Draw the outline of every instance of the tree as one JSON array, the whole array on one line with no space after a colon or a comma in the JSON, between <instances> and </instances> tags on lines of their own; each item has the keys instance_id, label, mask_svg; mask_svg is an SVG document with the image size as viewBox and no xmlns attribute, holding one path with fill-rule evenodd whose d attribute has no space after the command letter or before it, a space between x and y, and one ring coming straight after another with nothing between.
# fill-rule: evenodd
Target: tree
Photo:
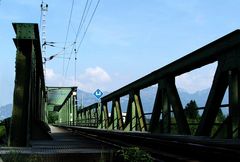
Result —
<instances>
[{"instance_id":1,"label":"tree","mask_svg":"<svg viewBox=\"0 0 240 162\"><path fill-rule=\"evenodd\" d=\"M198 107L195 101L196 100L192 100L186 105L185 110L185 114L187 118L192 119L198 119L200 117L197 109Z\"/></svg>"},{"instance_id":2,"label":"tree","mask_svg":"<svg viewBox=\"0 0 240 162\"><path fill-rule=\"evenodd\" d=\"M57 112L52 111L54 112L49 111L48 116L48 123L51 124L55 123L58 119L58 115Z\"/></svg>"},{"instance_id":3,"label":"tree","mask_svg":"<svg viewBox=\"0 0 240 162\"><path fill-rule=\"evenodd\" d=\"M221 109L219 109L216 120L218 120L216 121L222 123L225 119L226 118Z\"/></svg>"}]
</instances>

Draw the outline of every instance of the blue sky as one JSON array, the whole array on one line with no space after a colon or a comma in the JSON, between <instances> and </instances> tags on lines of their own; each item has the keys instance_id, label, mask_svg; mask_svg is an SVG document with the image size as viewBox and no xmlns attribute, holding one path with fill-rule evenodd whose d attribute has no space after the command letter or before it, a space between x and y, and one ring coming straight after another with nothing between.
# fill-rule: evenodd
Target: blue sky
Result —
<instances>
[{"instance_id":1,"label":"blue sky","mask_svg":"<svg viewBox=\"0 0 240 162\"><path fill-rule=\"evenodd\" d=\"M77 54L77 81L74 80L74 61L71 59L67 74L63 77L63 65L66 72L67 62L60 58L56 58L46 64L46 81L47 85L63 86L78 85L80 89L91 92L98 88L104 91L113 91L179 58L228 33L240 27L240 16L239 12L240 0L234 0L229 1L221 0L213 0L209 1L195 0L120 0L101 0L95 15L90 25L84 40ZM15 36L11 23L14 22L23 22L40 23L40 8L41 0L1 0L0 9L0 51L1 55L0 72L0 105L11 103L13 94L15 71L15 61L16 49L12 40ZM55 54L62 50L66 36L69 17L72 0L44 0L49 6L46 25L47 41L51 41L58 42L54 48L47 46L47 57ZM210 85L216 63L200 70L196 70L190 73L187 73L177 78L177 86L191 93L210 87ZM75 0L67 45L70 46L74 41L75 35L86 0ZM92 8L88 11L92 12L97 0L92 0ZM66 51L65 57L69 57L71 49Z\"/></svg>"}]
</instances>

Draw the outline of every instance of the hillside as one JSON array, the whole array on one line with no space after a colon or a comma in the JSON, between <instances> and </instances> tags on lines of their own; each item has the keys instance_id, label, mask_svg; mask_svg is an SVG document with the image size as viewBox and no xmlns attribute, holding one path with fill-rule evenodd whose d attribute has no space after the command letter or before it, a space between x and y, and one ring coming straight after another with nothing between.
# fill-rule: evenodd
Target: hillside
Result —
<instances>
[{"instance_id":1,"label":"hillside","mask_svg":"<svg viewBox=\"0 0 240 162\"><path fill-rule=\"evenodd\" d=\"M12 114L12 104L6 104L8 105L1 106L0 109L0 120L2 120L11 116Z\"/></svg>"}]
</instances>

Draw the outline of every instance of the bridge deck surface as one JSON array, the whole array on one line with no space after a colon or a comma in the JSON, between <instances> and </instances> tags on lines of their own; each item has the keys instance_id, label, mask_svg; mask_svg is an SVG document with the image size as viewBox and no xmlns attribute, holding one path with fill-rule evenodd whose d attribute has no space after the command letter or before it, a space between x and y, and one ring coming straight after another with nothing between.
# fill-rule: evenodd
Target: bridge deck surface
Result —
<instances>
[{"instance_id":1,"label":"bridge deck surface","mask_svg":"<svg viewBox=\"0 0 240 162\"><path fill-rule=\"evenodd\" d=\"M97 160L97 162L100 158L109 159L113 154L114 149L113 147L102 142L90 139L86 137L80 135L74 132L68 131L62 128L51 126L50 125L51 131L50 135L54 138L51 140L32 140L29 147L0 147L0 154L8 154L12 152L16 152L22 154L31 154L29 155L35 154L42 155L46 158L47 156L48 161L56 161L64 159L64 161L75 161L80 159L86 161L93 161Z\"/></svg>"}]
</instances>

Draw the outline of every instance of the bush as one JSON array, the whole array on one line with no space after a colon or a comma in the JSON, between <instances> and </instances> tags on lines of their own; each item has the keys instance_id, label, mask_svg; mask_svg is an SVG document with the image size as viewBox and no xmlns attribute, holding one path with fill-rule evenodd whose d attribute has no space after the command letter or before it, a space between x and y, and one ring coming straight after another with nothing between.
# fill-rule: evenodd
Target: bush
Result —
<instances>
[{"instance_id":1,"label":"bush","mask_svg":"<svg viewBox=\"0 0 240 162\"><path fill-rule=\"evenodd\" d=\"M20 154L19 152L15 152L13 151L8 154L6 154L2 155L2 161L5 162L41 162L42 160L42 158L40 156L36 155L29 155L31 156Z\"/></svg>"},{"instance_id":2,"label":"bush","mask_svg":"<svg viewBox=\"0 0 240 162\"><path fill-rule=\"evenodd\" d=\"M137 147L132 147L128 148L125 148L118 151L117 152L118 156L124 161L122 162L153 162L153 160L150 154L147 153L143 150L141 150Z\"/></svg>"},{"instance_id":3,"label":"bush","mask_svg":"<svg viewBox=\"0 0 240 162\"><path fill-rule=\"evenodd\" d=\"M5 126L0 126L0 139L2 139L5 135L6 131Z\"/></svg>"}]
</instances>

